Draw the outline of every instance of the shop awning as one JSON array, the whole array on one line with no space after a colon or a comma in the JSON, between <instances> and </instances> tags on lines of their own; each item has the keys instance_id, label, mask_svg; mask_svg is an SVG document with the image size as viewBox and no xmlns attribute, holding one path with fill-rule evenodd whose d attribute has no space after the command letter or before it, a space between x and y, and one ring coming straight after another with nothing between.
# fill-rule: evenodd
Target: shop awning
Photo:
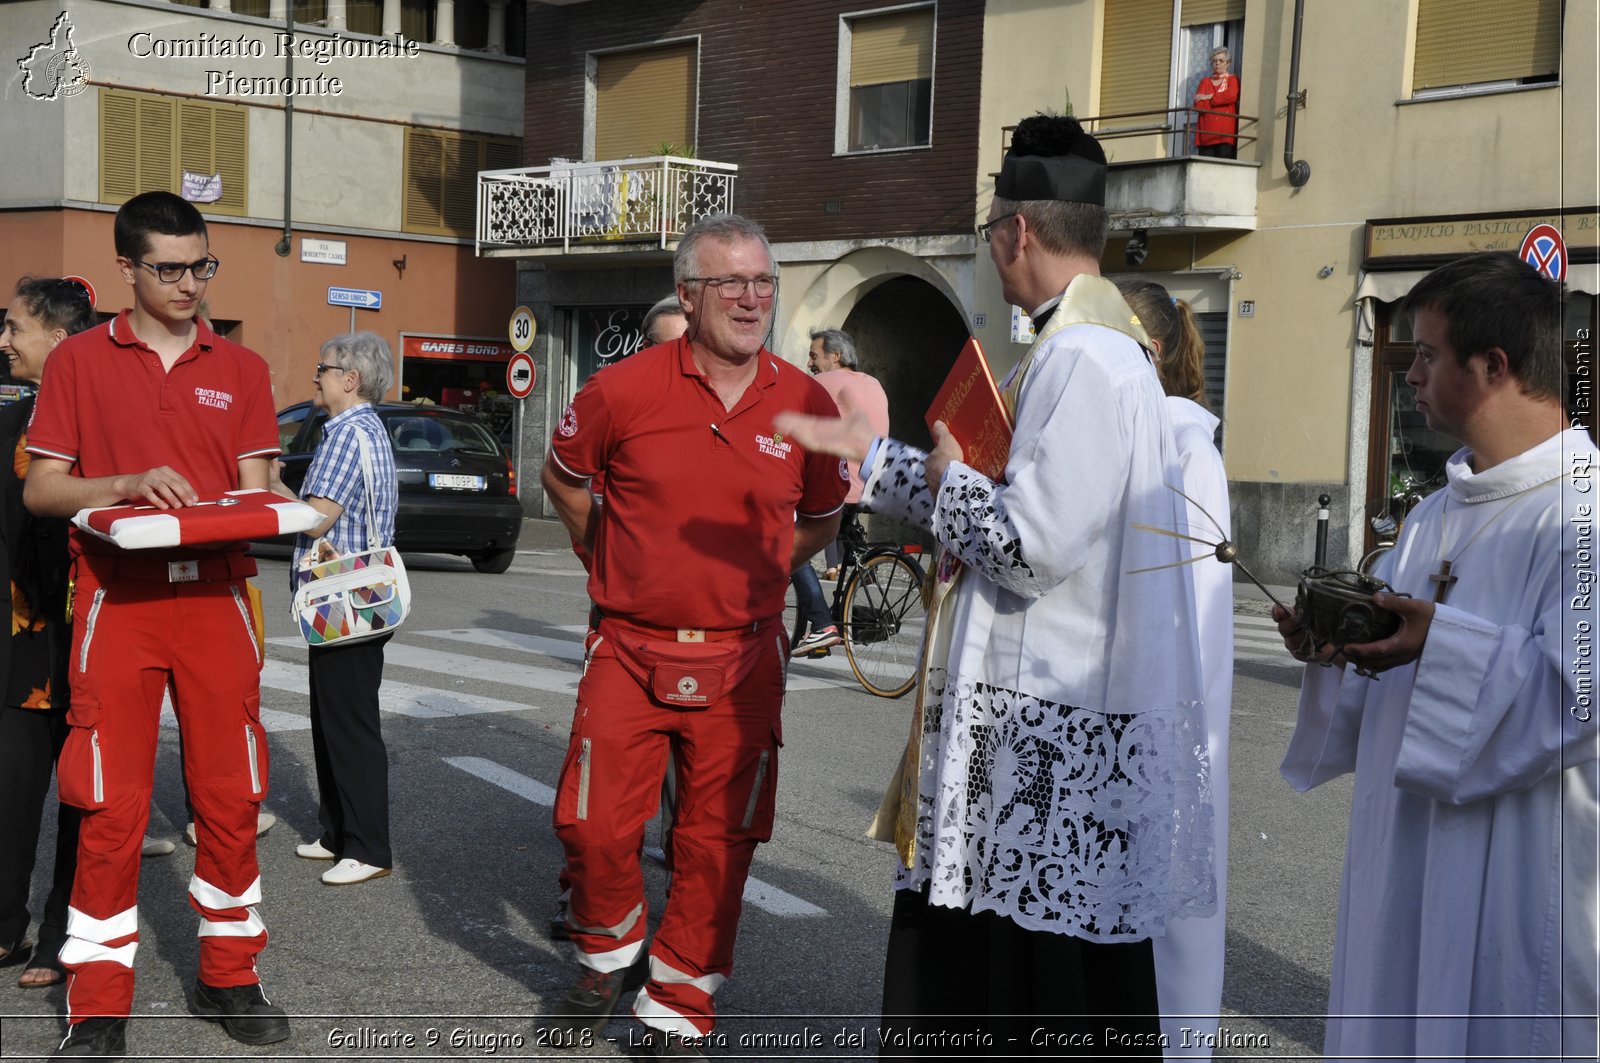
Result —
<instances>
[{"instance_id":1,"label":"shop awning","mask_svg":"<svg viewBox=\"0 0 1600 1063\"><path fill-rule=\"evenodd\" d=\"M1373 343L1375 334L1375 304L1399 302L1430 270L1396 270L1392 271L1368 271L1363 274L1354 297L1354 302L1358 312L1358 342L1368 347ZM1600 263L1570 265L1565 284L1569 292L1579 292L1593 296L1600 296Z\"/></svg>"}]
</instances>

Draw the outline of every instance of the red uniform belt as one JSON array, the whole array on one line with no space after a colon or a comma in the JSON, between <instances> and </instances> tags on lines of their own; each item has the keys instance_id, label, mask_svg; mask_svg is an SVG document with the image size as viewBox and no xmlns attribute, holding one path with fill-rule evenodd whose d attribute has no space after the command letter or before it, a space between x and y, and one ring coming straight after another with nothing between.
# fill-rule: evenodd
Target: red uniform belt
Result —
<instances>
[{"instance_id":1,"label":"red uniform belt","mask_svg":"<svg viewBox=\"0 0 1600 1063\"><path fill-rule=\"evenodd\" d=\"M257 571L255 561L240 552L179 559L159 559L84 553L80 558L81 562L101 583L112 580L142 580L166 583L223 581L244 578L255 575Z\"/></svg>"},{"instance_id":2,"label":"red uniform belt","mask_svg":"<svg viewBox=\"0 0 1600 1063\"><path fill-rule=\"evenodd\" d=\"M601 615L601 622L616 625L625 630L651 639L670 642L714 642L752 637L759 632L766 622L758 621L736 628L710 629L684 628L664 628L618 617Z\"/></svg>"}]
</instances>

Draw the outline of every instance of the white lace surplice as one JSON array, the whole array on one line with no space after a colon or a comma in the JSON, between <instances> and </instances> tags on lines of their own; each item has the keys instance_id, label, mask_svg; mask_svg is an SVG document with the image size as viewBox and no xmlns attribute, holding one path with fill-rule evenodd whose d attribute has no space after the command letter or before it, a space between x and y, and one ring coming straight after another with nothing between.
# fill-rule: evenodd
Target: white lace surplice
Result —
<instances>
[{"instance_id":1,"label":"white lace surplice","mask_svg":"<svg viewBox=\"0 0 1600 1063\"><path fill-rule=\"evenodd\" d=\"M1106 328L1074 324L1045 334L1018 397L1016 431L1004 483L994 483L963 464L951 465L935 499L923 483L921 452L888 440L877 449L864 498L874 510L923 524L968 567L940 619L949 628L944 668L933 670L922 734L917 859L898 879L900 889L929 885L929 903L1000 913L1024 927L1103 941L1128 941L1159 934L1170 917L1208 913L1215 905L1210 794L1191 588L1183 568L1128 574L1183 558L1175 540L1132 529L1134 523L1181 529L1181 499L1165 485L1180 482L1160 387L1139 346Z\"/></svg>"}]
</instances>

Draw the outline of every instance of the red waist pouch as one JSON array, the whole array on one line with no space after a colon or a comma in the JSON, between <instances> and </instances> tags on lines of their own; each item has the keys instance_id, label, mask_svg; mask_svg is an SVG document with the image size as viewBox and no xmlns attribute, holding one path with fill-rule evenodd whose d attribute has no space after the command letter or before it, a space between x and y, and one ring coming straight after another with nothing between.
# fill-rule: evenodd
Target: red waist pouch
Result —
<instances>
[{"instance_id":1,"label":"red waist pouch","mask_svg":"<svg viewBox=\"0 0 1600 1063\"><path fill-rule=\"evenodd\" d=\"M610 640L623 667L648 691L656 702L666 707L689 710L704 709L740 684L755 667L766 644L758 632L740 633L740 637L704 642L681 642L654 638L615 621L602 620L601 633Z\"/></svg>"}]
</instances>

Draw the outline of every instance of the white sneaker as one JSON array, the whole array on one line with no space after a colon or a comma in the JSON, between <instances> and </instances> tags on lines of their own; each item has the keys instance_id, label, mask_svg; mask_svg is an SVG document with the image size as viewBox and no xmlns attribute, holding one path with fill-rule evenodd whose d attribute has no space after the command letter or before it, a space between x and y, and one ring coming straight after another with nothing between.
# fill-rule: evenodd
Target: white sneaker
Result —
<instances>
[{"instance_id":1,"label":"white sneaker","mask_svg":"<svg viewBox=\"0 0 1600 1063\"><path fill-rule=\"evenodd\" d=\"M390 875L391 870L363 863L352 858L347 858L340 861L322 875L321 879L324 884L336 886L357 884Z\"/></svg>"},{"instance_id":2,"label":"white sneaker","mask_svg":"<svg viewBox=\"0 0 1600 1063\"><path fill-rule=\"evenodd\" d=\"M296 850L296 855L303 859L314 860L337 860L337 854L323 846L319 839L310 842L297 845Z\"/></svg>"},{"instance_id":3,"label":"white sneaker","mask_svg":"<svg viewBox=\"0 0 1600 1063\"><path fill-rule=\"evenodd\" d=\"M836 626L832 625L820 630L812 630L794 644L791 650L791 658L808 656L813 654L825 655L829 648L840 644L843 640Z\"/></svg>"},{"instance_id":4,"label":"white sneaker","mask_svg":"<svg viewBox=\"0 0 1600 1063\"><path fill-rule=\"evenodd\" d=\"M146 836L142 845L141 852L141 857L150 857L168 855L175 851L176 845L171 839Z\"/></svg>"}]
</instances>

